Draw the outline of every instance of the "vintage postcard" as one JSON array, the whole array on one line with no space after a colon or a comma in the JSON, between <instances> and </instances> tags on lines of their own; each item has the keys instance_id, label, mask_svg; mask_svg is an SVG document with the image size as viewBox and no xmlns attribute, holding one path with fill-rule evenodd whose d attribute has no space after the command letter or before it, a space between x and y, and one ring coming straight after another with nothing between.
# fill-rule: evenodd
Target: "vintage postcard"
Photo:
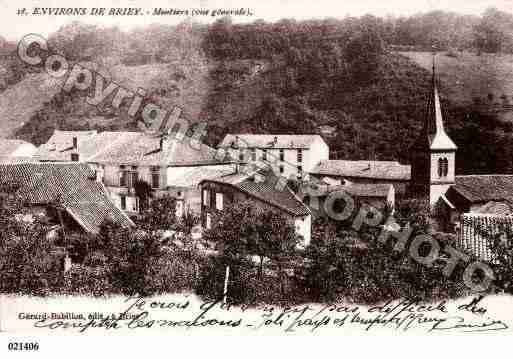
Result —
<instances>
[{"instance_id":1,"label":"vintage postcard","mask_svg":"<svg viewBox=\"0 0 513 359\"><path fill-rule=\"evenodd\" d=\"M285 336L362 335L485 336L511 334L513 330L513 3L509 1L328 1L115 1L32 1L0 2L0 327L7 353L41 351L40 336L166 335L176 339L194 333L200 335Z\"/></svg>"}]
</instances>

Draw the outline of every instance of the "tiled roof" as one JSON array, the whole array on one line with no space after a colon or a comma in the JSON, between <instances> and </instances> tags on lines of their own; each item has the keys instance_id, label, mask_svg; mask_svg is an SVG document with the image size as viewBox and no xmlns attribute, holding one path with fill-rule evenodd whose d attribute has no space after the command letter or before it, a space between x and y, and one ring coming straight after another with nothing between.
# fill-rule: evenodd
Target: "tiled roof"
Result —
<instances>
[{"instance_id":1,"label":"tiled roof","mask_svg":"<svg viewBox=\"0 0 513 359\"><path fill-rule=\"evenodd\" d=\"M97 163L109 163L133 165L144 165L157 166L161 165L174 166L181 166L205 164L218 164L222 162L215 158L216 152L213 148L195 141L190 142L190 138L188 137L181 141L172 139L166 140L168 144L162 151L160 148L160 137L150 135L140 132L112 132L109 134L116 134L116 140L106 146L102 150L92 157L88 159L88 162Z\"/></svg>"},{"instance_id":2,"label":"tiled roof","mask_svg":"<svg viewBox=\"0 0 513 359\"><path fill-rule=\"evenodd\" d=\"M513 208L511 203L491 201L473 211L475 213L484 214L488 214L500 216L511 216L513 213Z\"/></svg>"},{"instance_id":3,"label":"tiled roof","mask_svg":"<svg viewBox=\"0 0 513 359\"><path fill-rule=\"evenodd\" d=\"M455 184L451 188L472 203L494 201L510 201L513 197L513 175L464 175L464 176L455 176Z\"/></svg>"},{"instance_id":4,"label":"tiled roof","mask_svg":"<svg viewBox=\"0 0 513 359\"><path fill-rule=\"evenodd\" d=\"M259 174L263 177L263 182L255 182L252 174L246 175L240 174L233 174L216 178L208 181L227 184L247 194L273 206L283 210L288 213L295 216L305 216L310 214L309 210L293 192L286 186L280 189L276 182L278 178L272 171L260 171Z\"/></svg>"},{"instance_id":5,"label":"tiled roof","mask_svg":"<svg viewBox=\"0 0 513 359\"><path fill-rule=\"evenodd\" d=\"M88 232L97 233L102 222L109 218L125 227L132 224L129 218L117 207L111 201L105 187L94 179L94 173L87 164L73 163L42 163L35 163L0 165L0 182L17 185L19 195L28 203L34 205L43 205L47 204L60 205Z\"/></svg>"},{"instance_id":6,"label":"tiled roof","mask_svg":"<svg viewBox=\"0 0 513 359\"><path fill-rule=\"evenodd\" d=\"M1 156L0 154L0 164L5 164L24 163L35 162L38 160L34 157L30 156Z\"/></svg>"},{"instance_id":7,"label":"tiled roof","mask_svg":"<svg viewBox=\"0 0 513 359\"><path fill-rule=\"evenodd\" d=\"M325 160L322 161L310 171L310 173L320 175L328 175L346 177L392 180L410 180L411 172L411 165L402 165L395 161L357 161L335 160Z\"/></svg>"},{"instance_id":8,"label":"tiled roof","mask_svg":"<svg viewBox=\"0 0 513 359\"><path fill-rule=\"evenodd\" d=\"M309 194L316 196L324 196L337 191L345 191L349 194L356 197L381 197L386 198L390 192L391 188L394 187L390 184L367 184L353 183L349 185L325 185L317 186L317 189L314 190L310 189Z\"/></svg>"},{"instance_id":9,"label":"tiled roof","mask_svg":"<svg viewBox=\"0 0 513 359\"><path fill-rule=\"evenodd\" d=\"M41 161L70 161L72 153L79 153L82 161L93 155L97 150L94 140L97 134L97 131L65 131L55 130L53 134L47 142L47 143L40 145L35 155ZM73 137L77 138L78 149L73 148Z\"/></svg>"},{"instance_id":10,"label":"tiled roof","mask_svg":"<svg viewBox=\"0 0 513 359\"><path fill-rule=\"evenodd\" d=\"M298 149L296 148L306 149L310 147L312 143L318 140L323 141L321 136L317 135L295 135L251 134L227 134L219 146L220 147L229 147L233 146L237 147L264 148L279 148Z\"/></svg>"},{"instance_id":11,"label":"tiled roof","mask_svg":"<svg viewBox=\"0 0 513 359\"><path fill-rule=\"evenodd\" d=\"M393 187L391 184L364 184L354 183L345 187L345 190L352 195L358 197L387 197Z\"/></svg>"},{"instance_id":12,"label":"tiled roof","mask_svg":"<svg viewBox=\"0 0 513 359\"><path fill-rule=\"evenodd\" d=\"M215 178L227 175L233 173L235 169L233 165L206 165L204 166L182 167L174 167L168 171L167 182L167 186L184 187L197 187L201 181Z\"/></svg>"}]
</instances>

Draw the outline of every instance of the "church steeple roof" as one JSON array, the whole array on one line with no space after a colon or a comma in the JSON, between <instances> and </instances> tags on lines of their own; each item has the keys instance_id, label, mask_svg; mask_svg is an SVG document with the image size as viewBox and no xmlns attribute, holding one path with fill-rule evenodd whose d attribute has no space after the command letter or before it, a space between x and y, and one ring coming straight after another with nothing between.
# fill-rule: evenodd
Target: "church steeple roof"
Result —
<instances>
[{"instance_id":1,"label":"church steeple roof","mask_svg":"<svg viewBox=\"0 0 513 359\"><path fill-rule=\"evenodd\" d=\"M441 105L436 82L435 61L433 56L432 80L431 89L427 103L424 122L424 126L421 137L416 145L428 145L430 150L456 150L457 147L444 130L443 118L441 109Z\"/></svg>"}]
</instances>

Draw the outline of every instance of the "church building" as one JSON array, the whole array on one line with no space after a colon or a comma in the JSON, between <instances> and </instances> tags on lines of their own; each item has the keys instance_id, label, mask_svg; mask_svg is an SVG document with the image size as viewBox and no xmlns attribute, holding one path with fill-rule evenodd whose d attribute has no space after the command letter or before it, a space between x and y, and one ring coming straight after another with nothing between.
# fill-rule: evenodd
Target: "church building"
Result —
<instances>
[{"instance_id":1,"label":"church building","mask_svg":"<svg viewBox=\"0 0 513 359\"><path fill-rule=\"evenodd\" d=\"M441 104L436 83L435 72L435 68L433 64L432 87L427 103L426 114L423 128L421 134L415 142L410 151L412 155L411 162L411 181L410 186L411 194L417 196L428 196L430 205L434 205L442 196L442 198L450 187L455 184L455 164L457 147L447 134L444 127Z\"/></svg>"},{"instance_id":2,"label":"church building","mask_svg":"<svg viewBox=\"0 0 513 359\"><path fill-rule=\"evenodd\" d=\"M427 103L426 115L422 132L411 148L411 171L410 194L417 197L427 197L433 209L433 214L438 218L439 230L453 232L461 228L460 219L463 214L470 215L508 217L513 215L513 175L504 174L474 175L455 175L455 166L457 147L445 131L441 104L437 87L435 71L435 66L433 65L432 87Z\"/></svg>"}]
</instances>

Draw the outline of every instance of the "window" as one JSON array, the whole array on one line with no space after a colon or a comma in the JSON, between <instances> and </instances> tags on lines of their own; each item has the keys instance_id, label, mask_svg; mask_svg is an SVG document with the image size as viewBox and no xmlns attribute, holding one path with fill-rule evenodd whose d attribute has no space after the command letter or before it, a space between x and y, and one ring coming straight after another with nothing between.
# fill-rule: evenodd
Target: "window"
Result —
<instances>
[{"instance_id":1,"label":"window","mask_svg":"<svg viewBox=\"0 0 513 359\"><path fill-rule=\"evenodd\" d=\"M446 177L448 174L448 162L447 158L439 158L438 163L438 176L441 177Z\"/></svg>"},{"instance_id":2,"label":"window","mask_svg":"<svg viewBox=\"0 0 513 359\"><path fill-rule=\"evenodd\" d=\"M302 154L302 149L298 149L297 152L297 162L300 163L302 162L303 152Z\"/></svg>"},{"instance_id":3,"label":"window","mask_svg":"<svg viewBox=\"0 0 513 359\"><path fill-rule=\"evenodd\" d=\"M124 165L121 165L120 168L119 179L119 183L120 187L127 187L128 179L128 171L126 170Z\"/></svg>"},{"instance_id":4,"label":"window","mask_svg":"<svg viewBox=\"0 0 513 359\"><path fill-rule=\"evenodd\" d=\"M126 196L124 195L120 195L120 200L121 208L122 210L126 210Z\"/></svg>"},{"instance_id":5,"label":"window","mask_svg":"<svg viewBox=\"0 0 513 359\"><path fill-rule=\"evenodd\" d=\"M239 149L239 161L242 161L240 162L244 161L244 155L242 149Z\"/></svg>"},{"instance_id":6,"label":"window","mask_svg":"<svg viewBox=\"0 0 513 359\"><path fill-rule=\"evenodd\" d=\"M279 170L280 174L283 174L284 172L284 167L282 164L280 167L279 165Z\"/></svg>"},{"instance_id":7,"label":"window","mask_svg":"<svg viewBox=\"0 0 513 359\"><path fill-rule=\"evenodd\" d=\"M279 151L279 155L280 161L284 161L284 149L280 149Z\"/></svg>"},{"instance_id":8,"label":"window","mask_svg":"<svg viewBox=\"0 0 513 359\"><path fill-rule=\"evenodd\" d=\"M298 179L302 179L303 171L303 170L302 166L297 166L298 174Z\"/></svg>"},{"instance_id":9,"label":"window","mask_svg":"<svg viewBox=\"0 0 513 359\"><path fill-rule=\"evenodd\" d=\"M75 153L72 153L71 156L71 161L73 161L78 162L79 160L79 154Z\"/></svg>"},{"instance_id":10,"label":"window","mask_svg":"<svg viewBox=\"0 0 513 359\"><path fill-rule=\"evenodd\" d=\"M265 162L267 159L267 151L268 150L264 149L262 151L262 158Z\"/></svg>"},{"instance_id":11,"label":"window","mask_svg":"<svg viewBox=\"0 0 513 359\"><path fill-rule=\"evenodd\" d=\"M208 214L206 216L206 228L209 229L211 228L211 216L212 215Z\"/></svg>"},{"instance_id":12,"label":"window","mask_svg":"<svg viewBox=\"0 0 513 359\"><path fill-rule=\"evenodd\" d=\"M132 166L130 171L129 172L129 181L128 186L131 188L135 187L136 182L137 184L138 179L137 166Z\"/></svg>"},{"instance_id":13,"label":"window","mask_svg":"<svg viewBox=\"0 0 513 359\"><path fill-rule=\"evenodd\" d=\"M208 189L204 189L203 192L203 204L205 207L209 207L210 205L210 193Z\"/></svg>"},{"instance_id":14,"label":"window","mask_svg":"<svg viewBox=\"0 0 513 359\"><path fill-rule=\"evenodd\" d=\"M133 188L138 180L137 166L132 166L130 170L126 169L126 166L122 165L120 166L119 181L119 186L122 187Z\"/></svg>"},{"instance_id":15,"label":"window","mask_svg":"<svg viewBox=\"0 0 513 359\"><path fill-rule=\"evenodd\" d=\"M155 166L151 168L151 178L152 188L156 188L154 189L160 188L160 168Z\"/></svg>"},{"instance_id":16,"label":"window","mask_svg":"<svg viewBox=\"0 0 513 359\"><path fill-rule=\"evenodd\" d=\"M253 148L251 150L251 155L252 161L256 161L256 150L257 149Z\"/></svg>"},{"instance_id":17,"label":"window","mask_svg":"<svg viewBox=\"0 0 513 359\"><path fill-rule=\"evenodd\" d=\"M133 197L132 206L132 210L135 212L139 211L138 210L139 205L138 201L139 203L139 198L137 197Z\"/></svg>"},{"instance_id":18,"label":"window","mask_svg":"<svg viewBox=\"0 0 513 359\"><path fill-rule=\"evenodd\" d=\"M223 210L223 194L221 193L216 193L216 209L219 210Z\"/></svg>"},{"instance_id":19,"label":"window","mask_svg":"<svg viewBox=\"0 0 513 359\"><path fill-rule=\"evenodd\" d=\"M73 137L73 147L74 149L78 148L78 141L77 137Z\"/></svg>"}]
</instances>

